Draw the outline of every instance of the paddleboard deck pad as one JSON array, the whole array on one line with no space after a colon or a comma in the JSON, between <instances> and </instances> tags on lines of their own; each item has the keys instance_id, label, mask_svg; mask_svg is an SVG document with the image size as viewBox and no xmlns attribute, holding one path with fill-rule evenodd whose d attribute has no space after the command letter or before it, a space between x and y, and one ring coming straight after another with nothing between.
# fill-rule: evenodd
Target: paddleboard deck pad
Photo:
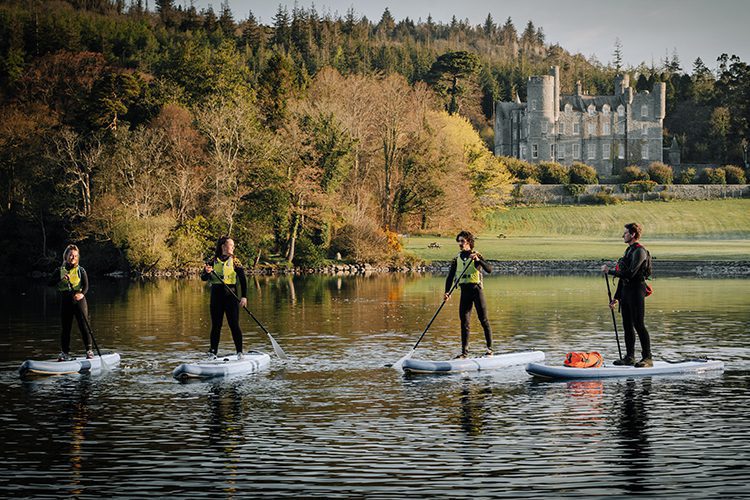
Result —
<instances>
[{"instance_id":1,"label":"paddleboard deck pad","mask_svg":"<svg viewBox=\"0 0 750 500\"><path fill-rule=\"evenodd\" d=\"M577 368L562 366L548 366L536 363L531 363L526 367L526 371L536 378L550 380L593 379L619 377L635 377L689 373L699 373L711 371L720 371L724 369L724 362L716 360L696 359L678 362L654 361L654 366L647 368L638 368L631 366L604 366L597 368Z\"/></svg>"},{"instance_id":2,"label":"paddleboard deck pad","mask_svg":"<svg viewBox=\"0 0 750 500\"><path fill-rule=\"evenodd\" d=\"M408 373L451 373L492 370L530 363L543 361L545 357L544 353L540 351L525 351L502 354L496 354L492 356L460 359L456 359L445 361L433 361L412 359L408 359L403 362L402 369Z\"/></svg>"},{"instance_id":3,"label":"paddleboard deck pad","mask_svg":"<svg viewBox=\"0 0 750 500\"><path fill-rule=\"evenodd\" d=\"M120 364L120 355L116 353L103 354L101 358L98 355L91 359L81 358L76 358L67 361L47 360L43 361L29 360L24 361L19 369L20 376L33 375L63 375L68 374L97 372L102 370L102 358L108 369L115 367Z\"/></svg>"},{"instance_id":4,"label":"paddleboard deck pad","mask_svg":"<svg viewBox=\"0 0 750 500\"><path fill-rule=\"evenodd\" d=\"M176 367L172 373L173 377L179 380L184 380L194 378L208 378L250 374L258 372L270 366L270 355L257 351L250 351L245 353L242 360L237 360L235 354L219 357L214 360L209 360L192 363L183 363Z\"/></svg>"}]
</instances>

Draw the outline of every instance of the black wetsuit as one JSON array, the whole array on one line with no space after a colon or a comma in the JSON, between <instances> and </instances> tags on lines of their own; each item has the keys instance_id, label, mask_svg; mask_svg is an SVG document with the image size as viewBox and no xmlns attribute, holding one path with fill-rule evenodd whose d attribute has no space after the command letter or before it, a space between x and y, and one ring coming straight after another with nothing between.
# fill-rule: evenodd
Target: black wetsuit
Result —
<instances>
[{"instance_id":1,"label":"black wetsuit","mask_svg":"<svg viewBox=\"0 0 750 500\"><path fill-rule=\"evenodd\" d=\"M239 302L226 287L227 285L237 295L237 284L231 284L225 285L220 283L211 285L210 300L211 331L210 338L210 352L217 355L224 314L227 320L237 352L242 352L243 348L242 332L239 323ZM238 260L234 258L234 269L236 273L236 280L240 286L240 297L245 298L247 294L247 283L244 268L240 266ZM207 281L211 278L212 274L201 272L201 279Z\"/></svg>"},{"instance_id":2,"label":"black wetsuit","mask_svg":"<svg viewBox=\"0 0 750 500\"><path fill-rule=\"evenodd\" d=\"M93 343L89 328L87 301L85 297L89 286L88 278L85 269L79 266L81 290L77 291L67 290L61 292L61 306L60 310L61 324L61 337L60 346L63 353L68 354L70 349L71 334L73 317L75 316L83 343L87 351L91 351ZM61 283L60 274L60 267L56 267L52 273L52 277L49 282L50 286L57 286ZM81 292L84 296L80 301L74 301L74 295ZM72 269L67 264L65 269Z\"/></svg>"},{"instance_id":3,"label":"black wetsuit","mask_svg":"<svg viewBox=\"0 0 750 500\"><path fill-rule=\"evenodd\" d=\"M481 283L479 284L460 284L461 294L459 308L459 315L461 323L461 335L462 353L468 353L468 342L470 330L470 320L472 305L476 308L477 314L484 331L485 339L488 349L492 349L492 334L490 324L487 315L487 307ZM455 257L452 262L450 270L445 283L445 292L448 293L451 289L456 276L457 266L457 260ZM492 267L482 259L480 254L480 258L474 263L479 272L483 270L488 273L492 273ZM471 251L461 251L460 256L464 260L469 258Z\"/></svg>"},{"instance_id":4,"label":"black wetsuit","mask_svg":"<svg viewBox=\"0 0 750 500\"><path fill-rule=\"evenodd\" d=\"M644 324L646 288L644 270L648 256L646 249L641 245L636 243L627 248L623 257L618 263L617 269L609 269L609 274L620 278L618 284L614 298L619 300L623 324L627 357L635 358L635 333L637 332L642 349L642 358L652 358L650 336Z\"/></svg>"}]
</instances>

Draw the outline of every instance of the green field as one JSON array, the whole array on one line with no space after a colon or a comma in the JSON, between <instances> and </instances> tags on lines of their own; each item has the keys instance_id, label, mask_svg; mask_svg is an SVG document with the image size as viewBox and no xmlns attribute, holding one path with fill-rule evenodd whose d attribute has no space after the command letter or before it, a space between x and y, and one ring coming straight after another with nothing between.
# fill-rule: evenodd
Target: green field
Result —
<instances>
[{"instance_id":1,"label":"green field","mask_svg":"<svg viewBox=\"0 0 750 500\"><path fill-rule=\"evenodd\" d=\"M742 199L725 200L666 202L636 202L613 206L549 206L512 208L497 212L490 217L484 231L478 235L477 248L487 258L495 260L548 260L613 259L620 256L625 248L621 238L623 224L632 221L640 222L644 227L642 241L656 258L668 260L750 260L750 200ZM405 249L425 260L446 260L455 256L458 247L452 235L433 236L424 235L403 237ZM427 248L433 242L439 244L441 248Z\"/></svg>"}]
</instances>

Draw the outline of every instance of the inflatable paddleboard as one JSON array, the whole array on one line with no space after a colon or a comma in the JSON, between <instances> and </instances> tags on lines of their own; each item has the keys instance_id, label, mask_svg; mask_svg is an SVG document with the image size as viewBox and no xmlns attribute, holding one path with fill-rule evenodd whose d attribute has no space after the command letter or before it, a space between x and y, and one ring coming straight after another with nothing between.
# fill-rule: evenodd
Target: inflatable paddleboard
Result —
<instances>
[{"instance_id":1,"label":"inflatable paddleboard","mask_svg":"<svg viewBox=\"0 0 750 500\"><path fill-rule=\"evenodd\" d=\"M530 363L525 370L531 375L537 378L549 380L582 379L593 379L617 377L634 377L688 373L698 373L724 369L724 362L716 360L694 359L677 362L654 361L654 366L649 368L636 368L632 366L604 366L597 368L575 368L563 366L547 366L542 364Z\"/></svg>"},{"instance_id":2,"label":"inflatable paddleboard","mask_svg":"<svg viewBox=\"0 0 750 500\"><path fill-rule=\"evenodd\" d=\"M182 380L193 378L208 378L249 374L258 372L270 366L270 355L257 351L250 351L245 353L242 360L237 360L236 354L218 357L214 360L209 360L193 363L185 363L181 364L175 368L172 374L175 379Z\"/></svg>"},{"instance_id":3,"label":"inflatable paddleboard","mask_svg":"<svg viewBox=\"0 0 750 500\"><path fill-rule=\"evenodd\" d=\"M120 364L120 355L116 353L103 354L101 359L98 355L91 359L81 358L74 358L68 361L58 361L55 359L43 361L25 360L18 370L21 376L30 375L62 375L67 374L97 372L102 370L102 358L108 370Z\"/></svg>"},{"instance_id":4,"label":"inflatable paddleboard","mask_svg":"<svg viewBox=\"0 0 750 500\"><path fill-rule=\"evenodd\" d=\"M501 354L496 354L492 356L449 360L445 361L435 361L408 359L404 361L402 367L405 372L410 373L450 373L491 370L505 368L511 366L543 361L545 357L544 353L540 351L526 351L520 352Z\"/></svg>"}]
</instances>

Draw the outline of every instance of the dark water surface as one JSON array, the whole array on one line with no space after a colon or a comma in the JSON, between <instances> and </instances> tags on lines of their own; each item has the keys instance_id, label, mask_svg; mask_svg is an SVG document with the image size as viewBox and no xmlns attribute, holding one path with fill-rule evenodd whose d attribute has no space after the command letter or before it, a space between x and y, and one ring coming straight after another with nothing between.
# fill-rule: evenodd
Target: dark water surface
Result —
<instances>
[{"instance_id":1,"label":"dark water surface","mask_svg":"<svg viewBox=\"0 0 750 500\"><path fill-rule=\"evenodd\" d=\"M2 442L0 497L141 497L147 495L197 497L311 496L346 497L536 497L643 494L685 498L750 496L750 280L659 279L649 300L647 318L657 358L706 355L726 361L725 373L690 376L552 383L535 382L520 368L468 375L406 377L382 366L407 354L440 302L444 277L390 275L361 278L262 278L251 284L249 306L291 357L286 366L274 357L270 371L244 378L183 384L171 379L170 372L180 361L208 350L208 291L197 281L134 283L96 279L89 295L92 324L101 348L121 352L122 365L111 373L21 380L15 371L25 358L42 359L58 353L58 306L54 290L13 280L0 290L0 435ZM567 350L599 350L610 362L618 354L601 277L499 277L486 279L486 291L497 350L543 349L550 364L560 364ZM457 300L454 296L425 338L416 357L446 358L459 350ZM249 318L242 317L247 347L273 351ZM475 319L471 348L483 351L482 335ZM226 326L220 351L234 350ZM72 350L80 352L80 338L74 326Z\"/></svg>"}]
</instances>

